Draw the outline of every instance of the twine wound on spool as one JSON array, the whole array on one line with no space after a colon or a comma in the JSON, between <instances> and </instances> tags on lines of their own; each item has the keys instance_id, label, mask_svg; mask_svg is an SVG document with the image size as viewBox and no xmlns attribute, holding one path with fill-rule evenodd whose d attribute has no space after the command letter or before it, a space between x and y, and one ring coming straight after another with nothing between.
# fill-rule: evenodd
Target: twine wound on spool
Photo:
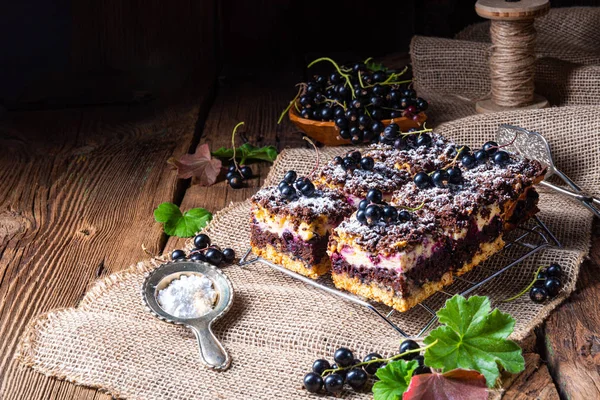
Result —
<instances>
[{"instance_id":1,"label":"twine wound on spool","mask_svg":"<svg viewBox=\"0 0 600 400\"><path fill-rule=\"evenodd\" d=\"M494 103L503 107L521 107L533 104L534 94L535 55L534 51L536 34L532 19L524 21L492 21L490 31L492 43L492 52L489 60L491 81L491 98Z\"/></svg>"},{"instance_id":2,"label":"twine wound on spool","mask_svg":"<svg viewBox=\"0 0 600 400\"><path fill-rule=\"evenodd\" d=\"M490 112L529 108L542 108L549 105L546 99L534 93L535 61L536 63L535 48L536 32L534 26L535 17L545 14L549 8L549 0L478 0L475 7L478 14L483 17L491 19L490 34L492 43L489 61L491 84L491 99L481 100L476 103L477 112Z\"/></svg>"}]
</instances>

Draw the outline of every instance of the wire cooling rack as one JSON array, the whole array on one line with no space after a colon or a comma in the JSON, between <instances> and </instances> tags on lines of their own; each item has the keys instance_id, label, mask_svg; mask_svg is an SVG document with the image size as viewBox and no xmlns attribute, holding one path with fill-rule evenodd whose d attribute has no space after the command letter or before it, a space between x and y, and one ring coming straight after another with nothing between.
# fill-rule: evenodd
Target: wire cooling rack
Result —
<instances>
[{"instance_id":1,"label":"wire cooling rack","mask_svg":"<svg viewBox=\"0 0 600 400\"><path fill-rule=\"evenodd\" d=\"M544 223L536 216L525 224L521 225L504 237L505 245L501 251L492 256L491 260L499 258L506 260L502 263L494 262L500 267L492 267L492 263L484 262L475 269L479 278L475 281L469 279L470 273L460 277L455 276L454 279L460 283L460 289L453 293L444 289L431 297L442 296L436 300L428 299L409 310L413 312L419 307L431 316L420 329L408 332L392 321L392 315L401 319L404 313L400 313L390 307L385 306L337 289L333 284L330 277L324 276L314 280L294 272L260 257L250 258L251 250L250 248L241 259L239 265L243 267L256 263L261 263L307 284L356 304L367 308L376 314L398 333L407 338L418 338L424 335L437 321L436 310L443 305L446 296L451 297L457 294L465 296L473 293L487 283L497 278L513 267L547 247L552 246L561 247L560 242Z\"/></svg>"}]
</instances>

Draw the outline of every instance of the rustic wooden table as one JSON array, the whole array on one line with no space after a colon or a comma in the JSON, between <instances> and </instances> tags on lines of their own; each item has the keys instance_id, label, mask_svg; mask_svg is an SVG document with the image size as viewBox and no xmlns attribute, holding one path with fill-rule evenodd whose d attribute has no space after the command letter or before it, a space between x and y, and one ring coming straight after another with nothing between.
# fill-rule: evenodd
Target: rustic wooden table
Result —
<instances>
[{"instance_id":1,"label":"rustic wooden table","mask_svg":"<svg viewBox=\"0 0 600 400\"><path fill-rule=\"evenodd\" d=\"M0 398L5 400L68 399L110 399L107 394L47 377L22 367L12 360L19 337L32 318L51 309L75 306L92 282L146 257L142 244L155 254L181 246L184 241L165 237L159 224L154 222L153 209L163 201L180 203L182 208L204 207L214 212L234 201L246 199L259 188L270 169L266 163L252 167L261 177L251 181L246 189L232 190L222 181L208 188L195 186L178 180L166 162L169 157L181 155L206 142L213 146L229 145L231 128L239 121L246 121L246 137L255 144L274 144L280 149L289 146L304 146L301 136L287 121L280 126L276 125L278 115L293 94L292 85L302 79L300 73L284 72L277 76L226 78L216 87L211 83L199 84L195 93L161 97L149 102L56 110L10 112L0 118ZM528 368L509 385L505 397L523 399L600 398L600 306L600 231L596 223L591 258L584 263L577 291L524 344Z\"/></svg>"}]
</instances>

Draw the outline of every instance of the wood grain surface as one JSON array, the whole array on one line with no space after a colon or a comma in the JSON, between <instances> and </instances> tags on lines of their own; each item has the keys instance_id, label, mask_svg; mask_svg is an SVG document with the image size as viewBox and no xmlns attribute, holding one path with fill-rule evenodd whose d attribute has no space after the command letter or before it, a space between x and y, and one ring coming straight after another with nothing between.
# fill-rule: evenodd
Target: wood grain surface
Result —
<instances>
[{"instance_id":1,"label":"wood grain surface","mask_svg":"<svg viewBox=\"0 0 600 400\"><path fill-rule=\"evenodd\" d=\"M17 341L27 323L38 314L55 308L75 306L89 285L97 278L118 270L144 257L142 243L154 254L182 246L182 239L166 238L152 216L153 209L163 201L176 201L184 209L202 206L214 212L232 202L245 199L259 188L268 172L269 165L265 163L251 165L258 178L250 180L244 189L232 190L223 180L206 189L177 181L174 171L168 168L166 160L194 149L198 142L216 147L230 144L231 129L239 121L246 121L244 136L255 145L306 146L296 128L286 120L280 127L276 125L278 115L295 93L293 84L302 79L301 71L287 68L274 76L224 74L216 96L208 107L211 91L207 85L190 103L91 108L55 111L10 113L0 123L0 203L0 373L0 400L41 399L110 399L108 395L40 375L16 364L12 358ZM563 398L600 398L598 382L600 318L596 299L600 296L600 232L595 232L592 259L584 264L580 288L570 300L553 313L545 325L523 345L526 352L527 370L506 382L504 399L557 399L559 391Z\"/></svg>"}]
</instances>

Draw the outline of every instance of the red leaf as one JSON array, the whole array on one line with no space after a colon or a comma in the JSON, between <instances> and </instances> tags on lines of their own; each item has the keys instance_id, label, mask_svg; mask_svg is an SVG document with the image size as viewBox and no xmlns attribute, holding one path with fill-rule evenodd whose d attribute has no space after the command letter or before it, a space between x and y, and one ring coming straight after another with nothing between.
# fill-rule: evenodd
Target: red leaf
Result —
<instances>
[{"instance_id":1,"label":"red leaf","mask_svg":"<svg viewBox=\"0 0 600 400\"><path fill-rule=\"evenodd\" d=\"M488 395L485 376L476 371L461 369L455 369L443 374L436 373L416 375L411 379L408 389L403 396L403 400L488 400Z\"/></svg>"},{"instance_id":2,"label":"red leaf","mask_svg":"<svg viewBox=\"0 0 600 400\"><path fill-rule=\"evenodd\" d=\"M177 177L185 179L189 178L193 178L193 183L196 183L202 186L209 186L215 183L221 167L221 161L217 159L212 158L208 144L204 144L197 147L195 154L185 154L178 159L170 158L167 162L171 164L178 170Z\"/></svg>"}]
</instances>

